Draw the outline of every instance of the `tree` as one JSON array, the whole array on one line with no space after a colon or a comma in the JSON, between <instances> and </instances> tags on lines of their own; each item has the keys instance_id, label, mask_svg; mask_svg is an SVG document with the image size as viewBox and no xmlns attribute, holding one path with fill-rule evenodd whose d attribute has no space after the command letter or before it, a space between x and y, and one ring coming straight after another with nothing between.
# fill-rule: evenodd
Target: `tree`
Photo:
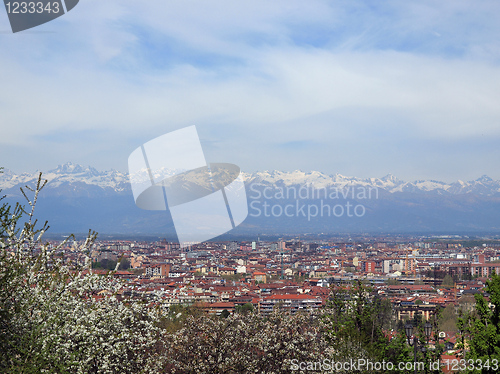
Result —
<instances>
[{"instance_id":1,"label":"tree","mask_svg":"<svg viewBox=\"0 0 500 374\"><path fill-rule=\"evenodd\" d=\"M327 325L327 337L335 352L335 359L341 361L348 359L369 359L373 361L382 361L390 348L392 356L400 358L402 352L406 352L403 345L389 345L390 341L387 332L390 328L392 317L392 306L389 300L373 295L371 288L363 285L360 281L356 281L348 288L333 289L324 317Z\"/></svg>"},{"instance_id":2,"label":"tree","mask_svg":"<svg viewBox=\"0 0 500 374\"><path fill-rule=\"evenodd\" d=\"M392 305L388 299L382 299L368 287L357 281L351 287L333 289L328 305L324 312L324 317L326 329L325 334L333 350L333 360L342 362L363 359L375 362L390 362L395 364L394 372L399 372L396 363L422 362L437 361L442 352L442 348L438 343L433 351L429 349L424 353L418 348L416 357L414 357L414 348L408 345L404 321L398 321L396 331L393 330L395 324L392 320ZM414 327L413 331L421 346L426 345L426 338L424 332L424 321L417 312L411 322ZM436 337L438 333L437 322L440 316L435 316L431 321ZM372 371L367 368L362 372L367 373Z\"/></svg>"},{"instance_id":3,"label":"tree","mask_svg":"<svg viewBox=\"0 0 500 374\"><path fill-rule=\"evenodd\" d=\"M475 311L461 315L458 321L458 328L464 335L468 337L460 347L466 350L468 346L467 359L478 360L482 363L482 369L470 371L474 373L493 373L498 371L498 365L500 365L500 275L493 273L491 279L487 281L485 292L489 295L487 299L484 295L479 293L475 295ZM484 365L488 362L488 368Z\"/></svg>"},{"instance_id":4,"label":"tree","mask_svg":"<svg viewBox=\"0 0 500 374\"><path fill-rule=\"evenodd\" d=\"M220 373L276 373L305 372L301 370L292 370L294 362L318 361L331 357L331 350L320 336L317 322L306 313L297 313L293 315L278 312L265 316L256 313L236 314L223 318L204 315L197 317L188 317L183 328L172 334L164 336L162 353L164 373Z\"/></svg>"},{"instance_id":5,"label":"tree","mask_svg":"<svg viewBox=\"0 0 500 374\"><path fill-rule=\"evenodd\" d=\"M443 280L441 284L444 287L454 287L454 280L452 276L448 274L443 278Z\"/></svg>"},{"instance_id":6,"label":"tree","mask_svg":"<svg viewBox=\"0 0 500 374\"><path fill-rule=\"evenodd\" d=\"M442 331L455 332L457 331L457 327L458 317L453 304L451 304L442 310L441 315L441 319L439 323L440 329Z\"/></svg>"},{"instance_id":7,"label":"tree","mask_svg":"<svg viewBox=\"0 0 500 374\"><path fill-rule=\"evenodd\" d=\"M116 267L117 261L115 261L108 259L102 259L101 261L92 263L92 268L95 269L101 269L114 270Z\"/></svg>"},{"instance_id":8,"label":"tree","mask_svg":"<svg viewBox=\"0 0 500 374\"><path fill-rule=\"evenodd\" d=\"M35 188L26 187L33 195L32 199L21 189L29 207L4 205L0 208L1 229L0 306L1 316L0 339L2 346L0 353L0 372L6 373L121 373L156 372L156 360L153 354L158 335L157 314L153 309L131 299L127 304L118 302L114 295L124 284L110 276L100 276L91 273L90 258L83 268L63 264L61 258L54 255L67 241L54 248L42 239L49 227L47 222L40 226L35 218L35 207L40 192L48 181L43 181L40 175ZM89 236L78 250L83 254L89 251L97 234L89 230ZM111 295L102 298L96 294L102 290L111 291Z\"/></svg>"},{"instance_id":9,"label":"tree","mask_svg":"<svg viewBox=\"0 0 500 374\"><path fill-rule=\"evenodd\" d=\"M246 303L242 305L238 305L234 308L237 313L246 314L254 311L254 307L252 303Z\"/></svg>"}]
</instances>

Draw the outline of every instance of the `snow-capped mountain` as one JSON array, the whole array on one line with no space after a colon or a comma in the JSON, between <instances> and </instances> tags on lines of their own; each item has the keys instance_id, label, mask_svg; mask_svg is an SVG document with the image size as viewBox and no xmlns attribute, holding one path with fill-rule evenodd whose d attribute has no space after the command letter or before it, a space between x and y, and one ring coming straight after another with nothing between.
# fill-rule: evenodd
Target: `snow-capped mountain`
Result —
<instances>
[{"instance_id":1,"label":"snow-capped mountain","mask_svg":"<svg viewBox=\"0 0 500 374\"><path fill-rule=\"evenodd\" d=\"M233 231L247 234L289 232L437 232L500 232L500 182L484 176L472 181L448 183L432 180L403 181L390 174L380 178L360 178L344 176L339 174L330 175L316 171L309 172L297 171L290 172L273 171L251 173L241 173L247 187L249 214L245 222ZM102 233L148 234L165 233L175 234L169 212L141 210L135 205L128 174L113 170L102 171L69 163L43 173L42 177L49 181L40 196L38 203L38 215L43 220L48 220L54 232L86 232L90 227ZM376 189L377 193L369 199L348 194L329 195L322 201L315 196L282 199L279 195L262 193L267 186L277 191L282 187L303 187L333 190ZM39 172L18 174L5 169L0 175L0 187L7 203L24 202L19 188L27 185L34 186L38 178ZM346 213L338 216L339 209L345 209L347 204L363 206L357 211L364 214L356 218ZM153 178L172 176L181 171L162 169L153 172ZM186 178L181 178L180 182L188 189L192 189L191 182L198 177L195 173ZM304 216L309 207L321 213L314 217ZM327 211L337 205L336 215ZM287 204L286 214L279 214ZM266 203L270 207L268 211L263 210ZM330 207L325 211L322 204Z\"/></svg>"},{"instance_id":2,"label":"snow-capped mountain","mask_svg":"<svg viewBox=\"0 0 500 374\"><path fill-rule=\"evenodd\" d=\"M272 171L249 173L242 172L242 176L247 184L258 183L268 186L292 186L309 185L318 188L326 188L331 187L341 189L354 186L365 187L375 187L391 193L400 192L414 193L435 191L436 193L494 195L500 193L500 181L496 181L484 175L475 180L466 182L460 181L448 183L432 180L419 180L411 182L403 181L390 174L380 178L369 178L365 179L345 176L338 174L330 175L316 171L306 172L297 170L292 172ZM47 189L55 189L68 184L81 183L99 187L103 189L111 189L119 193L130 191L129 174L113 170L99 171L91 167L85 167L77 164L67 163L42 174L43 178L49 181ZM37 180L39 172L17 174L7 169L0 176L0 189L5 190L33 183ZM174 175L177 171L165 168L155 171L155 177L159 176L166 177Z\"/></svg>"},{"instance_id":3,"label":"snow-capped mountain","mask_svg":"<svg viewBox=\"0 0 500 374\"><path fill-rule=\"evenodd\" d=\"M448 183L432 180L419 180L412 182L405 182L390 174L380 178L370 178L366 179L344 176L340 174L328 175L317 171L307 172L297 171L290 172L272 171L257 172L252 174L243 174L245 180L249 183L260 183L266 185L282 186L303 185L310 185L316 188L325 188L332 187L340 189L348 187L375 187L391 193L400 192L424 192L435 191L439 193L461 194L470 193L485 195L491 195L500 193L500 181L495 181L485 175L473 181L465 182L459 181L452 183Z\"/></svg>"},{"instance_id":4,"label":"snow-capped mountain","mask_svg":"<svg viewBox=\"0 0 500 374\"><path fill-rule=\"evenodd\" d=\"M99 171L91 167L84 167L80 165L76 165L71 163L67 163L63 165L60 165L55 169L42 173L42 178L48 181L47 188L57 188L65 184L78 183L84 183L88 185L94 185L103 188L111 188L118 192L125 190L129 187L128 175L114 170L106 171ZM27 184L32 184L36 182L40 172L16 174L7 169L0 175L0 188L6 190L15 187L21 187Z\"/></svg>"}]
</instances>

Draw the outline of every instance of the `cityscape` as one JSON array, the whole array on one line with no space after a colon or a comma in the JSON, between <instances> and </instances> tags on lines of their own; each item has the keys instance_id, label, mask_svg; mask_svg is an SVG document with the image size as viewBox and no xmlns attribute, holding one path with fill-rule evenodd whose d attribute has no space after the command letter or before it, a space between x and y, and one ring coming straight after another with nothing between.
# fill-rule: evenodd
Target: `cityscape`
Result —
<instances>
[{"instance_id":1,"label":"cityscape","mask_svg":"<svg viewBox=\"0 0 500 374\"><path fill-rule=\"evenodd\" d=\"M27 289L19 288L19 296L12 296L7 285L7 299L20 297L30 299L33 286L42 295L60 285L71 301L78 291L87 310L81 317L86 322L98 307L106 314L124 304L141 308L142 320L150 320L151 326L140 332L134 325L131 334L147 335L148 344L137 346L131 361L112 369L117 372L130 370L138 359L145 359L147 371L174 372L249 372L247 367L234 371L232 363L210 363L206 358L221 349L219 343L207 346L205 340L190 348L182 344L192 344L207 327L226 344L250 345L232 360L249 360L248 367L259 367L259 372L329 372L340 370L362 372L458 372L473 352L472 343L477 331L474 322L482 301L495 302L495 281L500 270L500 243L495 212L500 184L485 175L475 181L447 184L435 181L403 182L394 177L364 180L336 175L329 177L317 172L265 173L245 177L245 188L248 193L248 216L241 226L208 241L180 243L175 237L175 226L165 213L143 212L138 207L104 213L104 220L95 219L95 202L110 201L98 210L104 211L119 199L133 199L126 175L115 171L101 172L89 167L68 163L46 173L18 174L6 169L0 177L0 186L5 192L2 209L2 260L5 264L4 283L9 284L10 266L27 267L18 275L34 281ZM414 226L414 232L404 232L405 226L394 225L392 232L370 232L370 222L382 219L377 211L385 209L396 201L406 200L405 215L417 212L416 222L422 219L419 215L433 210L411 210L417 200L423 207L437 195L441 199L453 199L455 215L468 206L466 218L458 221L467 233L458 234L457 226L444 234L445 227L435 226L433 231L420 232L425 226ZM262 342L273 334L268 329L274 330L275 339L296 342L282 352L282 358L265 363L260 356L273 349ZM111 219L114 232L80 231L86 215L97 223ZM144 219L148 222L158 221L152 230L128 230L120 222ZM228 333L258 335L252 326L262 325L260 338L231 344ZM497 364L495 357L472 361L494 371ZM350 324L360 319L367 312L372 325L349 328ZM490 224L477 229L477 219L470 209L477 209ZM289 332L275 329L283 323L301 328L287 339ZM55 228L37 223L42 214L54 218ZM48 306L37 311L41 316L55 306L35 297L34 302ZM447 221L448 216L441 209L432 213L434 221ZM69 226L58 222L70 222L78 209L84 219ZM70 331L80 323L67 318L60 321ZM343 348L341 343L360 344L358 352ZM342 226L341 220L361 220L361 225ZM385 214L385 221L402 219L393 212ZM171 226L166 235L154 233L166 224ZM96 370L113 356L103 355ZM491 216L484 211L484 201L489 201ZM239 323L249 326L250 331L240 331ZM117 326L124 322L123 317L115 316ZM288 218L293 220L287 225L276 224ZM7 303L2 309L9 310L17 304ZM164 170L167 178L178 171ZM95 357L96 352L87 352L84 356ZM71 344L66 354L75 354ZM42 273L37 263L45 263ZM250 348L256 355L244 353ZM158 352L158 345L168 345ZM64 232L75 228L75 234Z\"/></svg>"},{"instance_id":2,"label":"cityscape","mask_svg":"<svg viewBox=\"0 0 500 374\"><path fill-rule=\"evenodd\" d=\"M0 14L0 359L0 374L308 374L312 373L491 374L500 372L500 29L498 1L254 0L250 1L6 0Z\"/></svg>"},{"instance_id":3,"label":"cityscape","mask_svg":"<svg viewBox=\"0 0 500 374\"><path fill-rule=\"evenodd\" d=\"M500 240L479 244L482 240L444 237L408 242L405 237L385 241L381 238L370 238L328 241L302 241L298 238L273 242L257 241L249 242L206 242L181 250L178 243L129 241L97 241L88 254L77 250L82 243L74 241L61 248L59 254L63 262L84 266L89 256L95 273L113 272L114 276L128 281L121 292L124 297L146 298L166 308L180 304L195 304L219 316L224 309L233 314L236 307L249 303L260 312L269 313L277 302L281 302L293 312L304 311L311 312L327 303L330 288L351 283L356 279L371 284L376 292L389 298L395 311L394 320L412 319L419 312L428 320L438 307L466 305L468 309L474 304L473 295L481 291L492 274L500 269ZM55 248L60 242L51 242ZM475 247L466 245L475 242Z\"/></svg>"}]
</instances>

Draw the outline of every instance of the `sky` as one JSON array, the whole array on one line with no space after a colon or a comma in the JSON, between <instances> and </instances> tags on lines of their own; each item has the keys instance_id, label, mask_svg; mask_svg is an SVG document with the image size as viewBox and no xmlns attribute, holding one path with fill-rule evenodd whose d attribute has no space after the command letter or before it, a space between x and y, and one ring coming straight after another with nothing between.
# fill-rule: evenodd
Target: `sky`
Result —
<instances>
[{"instance_id":1,"label":"sky","mask_svg":"<svg viewBox=\"0 0 500 374\"><path fill-rule=\"evenodd\" d=\"M18 173L52 169L69 161L103 170L127 171L129 153L149 140L178 129L196 124L207 161L235 163L245 172L272 170L301 170L360 177L381 177L390 173L404 180L434 179L444 181L473 180L484 174L500 180L500 4L497 0L476 2L457 0L452 1L266 0L239 1L213 0L82 0L71 12L46 24L13 35L5 11L0 8L0 165Z\"/></svg>"}]
</instances>

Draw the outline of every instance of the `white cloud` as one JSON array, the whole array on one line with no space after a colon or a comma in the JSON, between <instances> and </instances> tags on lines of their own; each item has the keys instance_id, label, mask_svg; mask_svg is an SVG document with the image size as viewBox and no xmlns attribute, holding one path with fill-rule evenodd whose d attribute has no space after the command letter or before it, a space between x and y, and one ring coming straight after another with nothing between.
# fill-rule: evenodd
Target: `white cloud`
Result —
<instances>
[{"instance_id":1,"label":"white cloud","mask_svg":"<svg viewBox=\"0 0 500 374\"><path fill-rule=\"evenodd\" d=\"M491 41L500 34L488 14L497 5L488 2L476 7L464 2L448 4L389 2L385 8L371 8L363 2L342 2L336 5L323 1L279 1L275 2L189 1L153 2L88 0L80 4L67 15L39 30L56 30L54 34L1 35L0 47L10 52L0 55L2 143L12 147L47 142L57 150L57 132L102 131L92 145L93 152L89 154L87 145L74 140L71 147L75 156L110 167L138 145L125 143L131 139L139 141L191 124L199 124L200 134L215 140L222 136L213 150L241 148L241 144L252 144L254 165L262 165L269 159L280 160L278 167L306 162L302 153L284 154L275 144L306 139L317 148L310 154L312 166L330 150L320 144L332 144L340 139L346 144L356 144L364 134L387 134L384 144L372 145L374 149L408 141L462 141L479 136L498 138L500 69L496 61L500 53ZM475 25L482 16L484 31L463 29L462 25ZM232 138L225 137L216 128L230 128ZM104 161L100 153L109 155L113 149L116 155ZM352 170L362 170L352 159ZM363 141L364 147L371 147L368 140ZM68 152L68 144L59 148Z\"/></svg>"}]
</instances>

